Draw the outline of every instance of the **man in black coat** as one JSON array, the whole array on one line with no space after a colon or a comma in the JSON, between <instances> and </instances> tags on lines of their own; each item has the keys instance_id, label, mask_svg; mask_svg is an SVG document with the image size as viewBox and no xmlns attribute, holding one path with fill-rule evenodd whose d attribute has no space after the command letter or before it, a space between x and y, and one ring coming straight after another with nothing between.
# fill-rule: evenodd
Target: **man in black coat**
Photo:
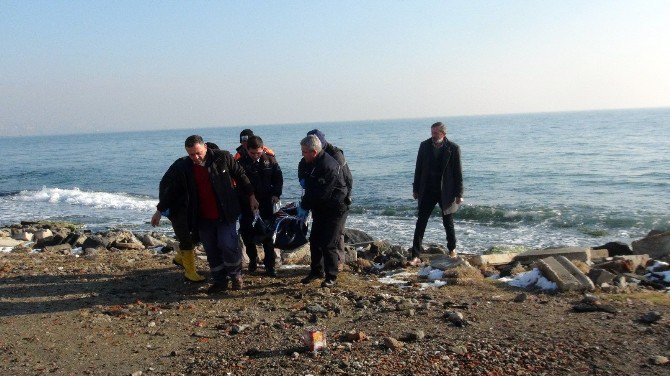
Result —
<instances>
[{"instance_id":1,"label":"man in black coat","mask_svg":"<svg viewBox=\"0 0 670 376\"><path fill-rule=\"evenodd\" d=\"M244 168L246 174L254 188L255 196L259 203L259 215L261 220L272 221L273 217L273 205L279 202L283 186L283 176L279 165L274 156L265 153L262 139L255 135L248 138L245 152L237 162ZM256 271L258 255L254 238L256 234L253 226L255 215L248 204L242 201L242 214L240 218L240 232L250 261L249 272ZM268 234L263 239L265 274L276 277L274 246L272 236Z\"/></svg>"},{"instance_id":2,"label":"man in black coat","mask_svg":"<svg viewBox=\"0 0 670 376\"><path fill-rule=\"evenodd\" d=\"M342 150L326 140L325 134L318 129L314 129L306 133L309 135L315 135L321 143L323 150L332 157L340 164L347 189L347 195L345 199L345 204L350 206L352 202L351 197L353 185L353 177L348 164L344 156L344 152ZM338 268L341 270L343 266L345 254L344 229L343 227L338 243L338 253L339 257ZM306 174L305 159L300 160L298 178L302 185ZM344 215L344 221L346 221L348 210Z\"/></svg>"},{"instance_id":3,"label":"man in black coat","mask_svg":"<svg viewBox=\"0 0 670 376\"><path fill-rule=\"evenodd\" d=\"M207 292L213 293L226 290L230 279L234 289L242 289L241 268L242 255L237 240L236 222L240 212L237 194L232 183L232 179L237 180L237 189L246 192L252 210L257 210L258 205L253 192L253 188L243 170L229 152L208 147L200 136L194 135L186 138L185 147L188 157L182 157L172 164L161 180L159 188L159 201L156 211L151 220L151 225L158 225L162 214L166 213L172 223L182 251L183 264L188 273L195 270L195 261L193 246L195 241L201 241L205 250L214 282Z\"/></svg>"},{"instance_id":4,"label":"man in black coat","mask_svg":"<svg viewBox=\"0 0 670 376\"><path fill-rule=\"evenodd\" d=\"M323 151L321 143L316 136L311 135L304 138L301 142L301 149L304 160L304 185L305 191L299 207L299 216L305 218L308 211L312 211L313 222L310 237L311 266L309 275L301 280L304 285L321 277L325 268L325 278L321 285L323 287L330 287L335 286L338 272L338 242L344 227L348 206L345 202L348 191L341 165L331 156Z\"/></svg>"},{"instance_id":5,"label":"man in black coat","mask_svg":"<svg viewBox=\"0 0 670 376\"><path fill-rule=\"evenodd\" d=\"M412 252L412 259L409 264L417 265L421 262L420 255L423 238L429 217L436 204L439 204L447 239L447 246L452 257L456 257L456 239L452 214L457 210L459 205L463 202L463 180L459 146L446 138L446 126L440 122L431 125L431 137L420 144L416 162L413 186L413 198L418 200L418 217L414 234Z\"/></svg>"}]
</instances>

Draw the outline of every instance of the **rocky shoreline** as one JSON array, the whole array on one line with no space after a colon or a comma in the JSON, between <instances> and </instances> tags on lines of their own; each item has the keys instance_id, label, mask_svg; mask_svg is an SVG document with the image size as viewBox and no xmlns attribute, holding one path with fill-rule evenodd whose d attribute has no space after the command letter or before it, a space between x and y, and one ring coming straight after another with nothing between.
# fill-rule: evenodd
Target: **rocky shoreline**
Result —
<instances>
[{"instance_id":1,"label":"rocky shoreline","mask_svg":"<svg viewBox=\"0 0 670 376\"><path fill-rule=\"evenodd\" d=\"M348 230L346 262L338 287L331 289L299 284L309 254L308 247L282 253L278 279L261 274L245 274L246 289L214 297L204 294L203 285L184 282L180 271L171 262L175 241L161 233L134 233L120 229L91 234L67 223L26 222L0 229L0 368L7 374L73 374L333 374L667 374L670 354L670 266L670 233L653 232L631 245L609 243L601 247L530 250L508 246L493 247L484 254L449 258L438 245L427 248L425 266L405 267L407 251L386 241L375 240L358 231ZM308 328L316 328L326 333L327 347L311 353L302 338ZM205 260L197 261L200 271L207 271Z\"/></svg>"}]
</instances>

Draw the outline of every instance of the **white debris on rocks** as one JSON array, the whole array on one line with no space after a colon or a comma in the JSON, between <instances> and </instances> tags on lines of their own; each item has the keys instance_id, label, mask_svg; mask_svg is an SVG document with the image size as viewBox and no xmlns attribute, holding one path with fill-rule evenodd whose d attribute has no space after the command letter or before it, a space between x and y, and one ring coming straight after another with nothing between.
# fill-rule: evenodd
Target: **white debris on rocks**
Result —
<instances>
[{"instance_id":1,"label":"white debris on rocks","mask_svg":"<svg viewBox=\"0 0 670 376\"><path fill-rule=\"evenodd\" d=\"M513 278L508 277L500 278L499 281L504 282L510 285L515 287L528 288L538 288L544 290L555 290L558 288L556 283L550 281L542 275L538 268L535 268L530 271L519 274Z\"/></svg>"}]
</instances>

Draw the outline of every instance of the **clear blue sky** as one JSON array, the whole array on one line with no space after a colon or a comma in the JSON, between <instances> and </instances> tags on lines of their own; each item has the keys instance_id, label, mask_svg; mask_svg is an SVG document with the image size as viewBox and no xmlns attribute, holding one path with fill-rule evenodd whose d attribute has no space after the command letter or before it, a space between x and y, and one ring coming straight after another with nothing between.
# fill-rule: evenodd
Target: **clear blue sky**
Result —
<instances>
[{"instance_id":1,"label":"clear blue sky","mask_svg":"<svg viewBox=\"0 0 670 376\"><path fill-rule=\"evenodd\" d=\"M56 1L0 0L0 135L20 135L286 123L596 109L670 106L670 1L265 1Z\"/></svg>"}]
</instances>

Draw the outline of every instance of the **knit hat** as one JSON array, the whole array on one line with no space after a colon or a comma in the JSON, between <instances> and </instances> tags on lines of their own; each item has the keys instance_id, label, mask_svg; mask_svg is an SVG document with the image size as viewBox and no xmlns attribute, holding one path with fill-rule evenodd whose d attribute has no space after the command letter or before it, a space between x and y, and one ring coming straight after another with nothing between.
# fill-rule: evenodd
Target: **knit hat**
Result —
<instances>
[{"instance_id":1,"label":"knit hat","mask_svg":"<svg viewBox=\"0 0 670 376\"><path fill-rule=\"evenodd\" d=\"M314 129L306 133L308 136L311 135L315 135L320 141L322 145L322 149L323 147L325 149L328 144L325 138L325 134L319 130L318 129Z\"/></svg>"}]
</instances>

